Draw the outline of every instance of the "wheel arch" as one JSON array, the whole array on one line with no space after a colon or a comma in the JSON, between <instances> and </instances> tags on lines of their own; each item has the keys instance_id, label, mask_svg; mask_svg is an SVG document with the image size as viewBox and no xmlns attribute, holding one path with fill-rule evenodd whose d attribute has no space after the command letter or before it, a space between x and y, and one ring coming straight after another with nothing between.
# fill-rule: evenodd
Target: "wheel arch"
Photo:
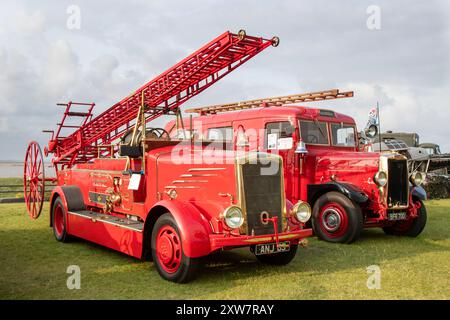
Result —
<instances>
[{"instance_id":1,"label":"wheel arch","mask_svg":"<svg viewBox=\"0 0 450 320\"><path fill-rule=\"evenodd\" d=\"M165 213L170 213L174 217L179 229L184 253L186 256L194 258L208 255L211 251L209 236L211 229L206 219L196 207L189 203L175 200L162 200L154 205L150 210L146 218L144 226L144 233L142 254L142 258L146 259L151 256L151 235L155 224L158 218Z\"/></svg>"},{"instance_id":2,"label":"wheel arch","mask_svg":"<svg viewBox=\"0 0 450 320\"><path fill-rule=\"evenodd\" d=\"M335 181L321 184L312 184L308 185L307 189L308 203L313 207L316 201L323 195L329 192L335 191L341 193L348 198L356 203L360 205L365 204L369 199L366 193L361 189L353 184L337 182L333 182Z\"/></svg>"},{"instance_id":3,"label":"wheel arch","mask_svg":"<svg viewBox=\"0 0 450 320\"><path fill-rule=\"evenodd\" d=\"M412 197L417 199L423 201L427 200L427 194L425 190L422 186L416 186L412 188L411 193Z\"/></svg>"},{"instance_id":4,"label":"wheel arch","mask_svg":"<svg viewBox=\"0 0 450 320\"><path fill-rule=\"evenodd\" d=\"M50 205L50 212L52 210L54 203L58 197L62 200L65 207L68 211L72 211L83 210L86 208L81 190L78 186L56 186L52 191L49 201ZM52 228L52 219L50 214L49 217L50 222L49 223Z\"/></svg>"}]
</instances>

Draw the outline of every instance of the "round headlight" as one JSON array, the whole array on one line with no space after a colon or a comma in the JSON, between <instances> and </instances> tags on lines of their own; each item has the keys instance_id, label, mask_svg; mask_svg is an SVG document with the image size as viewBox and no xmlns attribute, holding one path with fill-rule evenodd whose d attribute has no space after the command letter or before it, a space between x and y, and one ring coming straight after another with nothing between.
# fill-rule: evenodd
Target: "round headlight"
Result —
<instances>
[{"instance_id":1,"label":"round headlight","mask_svg":"<svg viewBox=\"0 0 450 320\"><path fill-rule=\"evenodd\" d=\"M230 206L225 210L223 214L223 218L226 224L229 228L233 229L241 227L244 221L242 210L237 206Z\"/></svg>"},{"instance_id":2,"label":"round headlight","mask_svg":"<svg viewBox=\"0 0 450 320\"><path fill-rule=\"evenodd\" d=\"M412 174L410 178L411 183L415 185L416 186L420 186L423 182L425 179L425 174L421 172L416 172Z\"/></svg>"},{"instance_id":3,"label":"round headlight","mask_svg":"<svg viewBox=\"0 0 450 320\"><path fill-rule=\"evenodd\" d=\"M383 187L387 184L387 176L386 172L382 171L380 171L375 174L374 179L375 183L380 186Z\"/></svg>"},{"instance_id":4,"label":"round headlight","mask_svg":"<svg viewBox=\"0 0 450 320\"><path fill-rule=\"evenodd\" d=\"M292 207L292 212L294 216L299 222L304 223L305 223L310 219L311 215L311 208L308 203L301 201L300 201Z\"/></svg>"}]
</instances>

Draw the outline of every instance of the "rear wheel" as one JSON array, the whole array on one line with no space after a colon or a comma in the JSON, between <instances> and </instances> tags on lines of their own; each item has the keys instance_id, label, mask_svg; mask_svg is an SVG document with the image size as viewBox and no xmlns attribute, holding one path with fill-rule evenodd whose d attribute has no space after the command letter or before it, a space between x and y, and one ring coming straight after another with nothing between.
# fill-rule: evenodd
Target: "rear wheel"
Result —
<instances>
[{"instance_id":1,"label":"rear wheel","mask_svg":"<svg viewBox=\"0 0 450 320\"><path fill-rule=\"evenodd\" d=\"M62 200L58 197L55 201L52 208L51 214L51 218L54 235L57 241L63 242L67 242L70 240L70 236L67 233L67 212L64 205Z\"/></svg>"},{"instance_id":2,"label":"rear wheel","mask_svg":"<svg viewBox=\"0 0 450 320\"><path fill-rule=\"evenodd\" d=\"M350 243L354 241L358 238L363 227L363 218L360 207L351 200L339 192L328 192L320 197L315 203L313 211L313 219L312 223L314 232L320 239L331 242L340 243Z\"/></svg>"},{"instance_id":3,"label":"rear wheel","mask_svg":"<svg viewBox=\"0 0 450 320\"><path fill-rule=\"evenodd\" d=\"M255 255L258 260L262 263L272 265L285 265L289 263L295 258L298 247L298 245L291 245L290 250L290 251L271 254L265 255Z\"/></svg>"},{"instance_id":4,"label":"rear wheel","mask_svg":"<svg viewBox=\"0 0 450 320\"><path fill-rule=\"evenodd\" d=\"M403 236L416 237L422 232L426 224L427 218L427 212L425 206L421 200L417 200L413 202L417 208L417 212L418 216L414 219L411 219L403 221L398 221L394 223L394 225L388 227L384 227L383 230L386 234L391 235Z\"/></svg>"},{"instance_id":5,"label":"rear wheel","mask_svg":"<svg viewBox=\"0 0 450 320\"><path fill-rule=\"evenodd\" d=\"M185 283L193 279L199 266L200 258L192 258L185 256L183 251L180 232L175 220L170 213L165 213L157 220L153 229L152 234L151 245L153 261L156 268L161 277L167 280L179 283Z\"/></svg>"}]
</instances>

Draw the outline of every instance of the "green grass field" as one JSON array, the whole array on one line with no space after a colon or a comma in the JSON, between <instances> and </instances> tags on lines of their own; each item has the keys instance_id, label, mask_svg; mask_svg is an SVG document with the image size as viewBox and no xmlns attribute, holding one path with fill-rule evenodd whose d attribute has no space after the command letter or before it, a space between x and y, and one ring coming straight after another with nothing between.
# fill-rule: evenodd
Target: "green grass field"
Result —
<instances>
[{"instance_id":1,"label":"green grass field","mask_svg":"<svg viewBox=\"0 0 450 320\"><path fill-rule=\"evenodd\" d=\"M270 267L259 264L249 251L242 249L226 252L209 259L205 269L197 280L189 284L179 285L167 282L160 278L151 262L143 262L81 240L66 244L56 242L48 225L48 205L45 206L41 218L35 221L30 220L26 214L24 204L0 204L0 299L7 299L450 299L450 200L427 201L429 216L427 227L417 239L386 236L380 229L365 230L360 240L350 245L339 245L311 239L307 248L300 249L292 264L282 267ZM68 265L78 265L81 270L81 290L69 290L66 285ZM381 289L368 289L366 283L369 275L366 268L371 265L378 265L381 269Z\"/></svg>"}]
</instances>

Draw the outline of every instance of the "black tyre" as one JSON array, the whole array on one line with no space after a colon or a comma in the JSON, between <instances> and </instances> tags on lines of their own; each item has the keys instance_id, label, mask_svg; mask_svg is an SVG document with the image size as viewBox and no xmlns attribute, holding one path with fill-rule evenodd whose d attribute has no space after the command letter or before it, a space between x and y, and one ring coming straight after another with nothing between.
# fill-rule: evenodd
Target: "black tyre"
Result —
<instances>
[{"instance_id":1,"label":"black tyre","mask_svg":"<svg viewBox=\"0 0 450 320\"><path fill-rule=\"evenodd\" d=\"M255 255L258 260L262 263L272 265L285 265L289 263L295 258L298 247L298 245L291 245L290 250L291 251L284 252L265 255Z\"/></svg>"},{"instance_id":2,"label":"black tyre","mask_svg":"<svg viewBox=\"0 0 450 320\"><path fill-rule=\"evenodd\" d=\"M384 227L383 230L386 234L390 235L403 236L416 237L424 230L427 220L427 211L425 206L421 200L415 200L416 204L420 202L420 207L418 210L418 217L412 220L400 221L397 222L393 225L388 227Z\"/></svg>"},{"instance_id":3,"label":"black tyre","mask_svg":"<svg viewBox=\"0 0 450 320\"><path fill-rule=\"evenodd\" d=\"M67 211L62 200L58 197L55 201L52 208L51 215L51 219L54 235L57 241L62 242L68 242L71 238L67 233Z\"/></svg>"},{"instance_id":4,"label":"black tyre","mask_svg":"<svg viewBox=\"0 0 450 320\"><path fill-rule=\"evenodd\" d=\"M200 258L192 258L185 256L183 251L180 232L175 220L170 213L166 213L159 217L152 231L151 244L151 248L153 261L156 268L161 277L169 281L180 283L186 283L194 278L200 265Z\"/></svg>"},{"instance_id":5,"label":"black tyre","mask_svg":"<svg viewBox=\"0 0 450 320\"><path fill-rule=\"evenodd\" d=\"M319 198L314 205L312 219L312 224L314 232L320 239L330 242L339 243L351 243L359 237L363 226L363 216L360 207L355 203L344 195L338 192L328 192Z\"/></svg>"}]
</instances>

